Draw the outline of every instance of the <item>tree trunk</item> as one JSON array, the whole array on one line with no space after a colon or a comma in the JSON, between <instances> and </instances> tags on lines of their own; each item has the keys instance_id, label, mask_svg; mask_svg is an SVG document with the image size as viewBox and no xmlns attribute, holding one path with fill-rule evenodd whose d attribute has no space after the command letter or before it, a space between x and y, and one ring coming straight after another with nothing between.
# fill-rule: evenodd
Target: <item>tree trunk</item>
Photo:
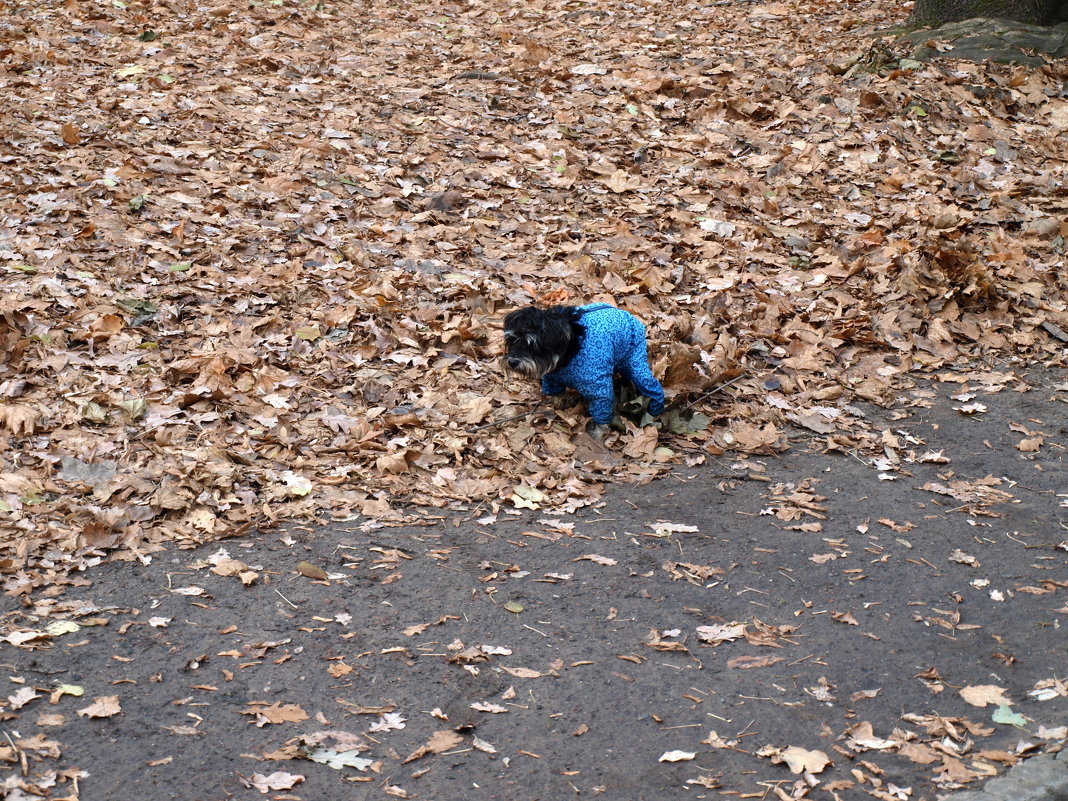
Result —
<instances>
[{"instance_id":1,"label":"tree trunk","mask_svg":"<svg viewBox=\"0 0 1068 801\"><path fill-rule=\"evenodd\" d=\"M998 18L1039 25L1048 25L1063 21L1068 17L1068 2L1064 0L917 0L907 23L913 27L936 25L977 17Z\"/></svg>"}]
</instances>

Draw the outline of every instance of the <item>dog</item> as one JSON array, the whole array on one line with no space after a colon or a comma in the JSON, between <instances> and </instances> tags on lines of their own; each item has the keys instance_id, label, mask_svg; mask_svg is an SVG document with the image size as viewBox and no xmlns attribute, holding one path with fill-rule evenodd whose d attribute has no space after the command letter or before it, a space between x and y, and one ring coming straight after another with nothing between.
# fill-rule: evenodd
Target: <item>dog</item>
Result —
<instances>
[{"instance_id":1,"label":"dog","mask_svg":"<svg viewBox=\"0 0 1068 801\"><path fill-rule=\"evenodd\" d=\"M613 417L615 408L614 374L618 373L631 382L638 392L649 399L648 412L655 416L664 409L664 391L652 373L648 361L645 326L630 313L605 303L580 306L556 306L546 309L530 306L508 313L504 322L507 366L511 369L530 378L540 379L543 393L549 396L559 395L567 388L576 389L586 402L591 419L591 433L602 437Z\"/></svg>"}]
</instances>

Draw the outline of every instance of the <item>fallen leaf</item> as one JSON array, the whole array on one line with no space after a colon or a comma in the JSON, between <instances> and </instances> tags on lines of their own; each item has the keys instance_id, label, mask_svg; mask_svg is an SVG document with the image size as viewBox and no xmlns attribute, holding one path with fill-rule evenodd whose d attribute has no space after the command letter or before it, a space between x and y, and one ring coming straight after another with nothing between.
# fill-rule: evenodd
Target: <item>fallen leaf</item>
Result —
<instances>
[{"instance_id":1,"label":"fallen leaf","mask_svg":"<svg viewBox=\"0 0 1068 801\"><path fill-rule=\"evenodd\" d=\"M262 793L266 794L273 791L291 789L298 784L304 781L305 777L301 775L292 774L281 771L277 771L268 775L256 774L243 781L246 787L258 789Z\"/></svg>"},{"instance_id":2,"label":"fallen leaf","mask_svg":"<svg viewBox=\"0 0 1068 801\"><path fill-rule=\"evenodd\" d=\"M92 718L104 718L111 717L120 713L121 708L118 696L104 696L95 698L91 705L77 711L78 716Z\"/></svg>"},{"instance_id":3,"label":"fallen leaf","mask_svg":"<svg viewBox=\"0 0 1068 801\"><path fill-rule=\"evenodd\" d=\"M740 669L749 669L769 667L785 660L781 657L763 656L739 656L728 660L727 664L729 668Z\"/></svg>"},{"instance_id":4,"label":"fallen leaf","mask_svg":"<svg viewBox=\"0 0 1068 801\"><path fill-rule=\"evenodd\" d=\"M992 716L992 720L996 723L1011 725L1020 728L1026 728L1027 719L1022 714L1016 713L1007 705L999 705Z\"/></svg>"},{"instance_id":5,"label":"fallen leaf","mask_svg":"<svg viewBox=\"0 0 1068 801\"><path fill-rule=\"evenodd\" d=\"M822 751L814 750L807 750L793 745L783 750L781 754L782 761L786 762L792 773L797 774L804 772L815 774L822 772L831 762L827 755Z\"/></svg>"},{"instance_id":6,"label":"fallen leaf","mask_svg":"<svg viewBox=\"0 0 1068 801\"><path fill-rule=\"evenodd\" d=\"M513 667L501 666L503 671L513 676L520 678L539 678L543 676L541 672L523 667L511 668Z\"/></svg>"},{"instance_id":7,"label":"fallen leaf","mask_svg":"<svg viewBox=\"0 0 1068 801\"><path fill-rule=\"evenodd\" d=\"M502 706L486 702L475 702L470 705L470 708L478 711L496 714L506 713L510 710Z\"/></svg>"},{"instance_id":8,"label":"fallen leaf","mask_svg":"<svg viewBox=\"0 0 1068 801\"><path fill-rule=\"evenodd\" d=\"M257 727L262 727L269 724L278 724L290 722L298 722L309 719L307 714L298 704L283 704L278 702L268 705L261 702L254 702L239 713L252 716Z\"/></svg>"},{"instance_id":9,"label":"fallen leaf","mask_svg":"<svg viewBox=\"0 0 1068 801\"><path fill-rule=\"evenodd\" d=\"M719 624L700 626L696 628L696 633L699 639L705 642L710 642L715 644L732 641L745 636L745 624L733 623L731 624Z\"/></svg>"},{"instance_id":10,"label":"fallen leaf","mask_svg":"<svg viewBox=\"0 0 1068 801\"><path fill-rule=\"evenodd\" d=\"M32 700L41 696L32 686L23 686L7 697L9 708L13 710L20 709Z\"/></svg>"},{"instance_id":11,"label":"fallen leaf","mask_svg":"<svg viewBox=\"0 0 1068 801\"><path fill-rule=\"evenodd\" d=\"M693 760L696 756L696 752L687 752L679 750L667 751L659 757L658 762L676 762Z\"/></svg>"},{"instance_id":12,"label":"fallen leaf","mask_svg":"<svg viewBox=\"0 0 1068 801\"><path fill-rule=\"evenodd\" d=\"M326 765L336 770L344 768L351 768L362 771L368 769L374 764L374 760L358 756L358 751L349 751L341 752L334 750L320 747L308 752L307 758L312 761Z\"/></svg>"},{"instance_id":13,"label":"fallen leaf","mask_svg":"<svg viewBox=\"0 0 1068 801\"><path fill-rule=\"evenodd\" d=\"M300 561L296 566L297 573L306 577L317 580L328 580L329 576L325 570L307 561Z\"/></svg>"},{"instance_id":14,"label":"fallen leaf","mask_svg":"<svg viewBox=\"0 0 1068 801\"><path fill-rule=\"evenodd\" d=\"M1008 697L1005 689L992 685L965 686L959 690L960 696L968 703L974 706L983 707L990 705L1011 705L1011 701Z\"/></svg>"},{"instance_id":15,"label":"fallen leaf","mask_svg":"<svg viewBox=\"0 0 1068 801\"><path fill-rule=\"evenodd\" d=\"M587 554L574 559L571 561L579 561L588 560L604 566L613 566L617 564L617 560L595 554Z\"/></svg>"},{"instance_id":16,"label":"fallen leaf","mask_svg":"<svg viewBox=\"0 0 1068 801\"><path fill-rule=\"evenodd\" d=\"M463 736L453 730L438 730L432 734L430 740L403 760L404 764L421 758L429 754L439 754L455 748L463 743Z\"/></svg>"}]
</instances>

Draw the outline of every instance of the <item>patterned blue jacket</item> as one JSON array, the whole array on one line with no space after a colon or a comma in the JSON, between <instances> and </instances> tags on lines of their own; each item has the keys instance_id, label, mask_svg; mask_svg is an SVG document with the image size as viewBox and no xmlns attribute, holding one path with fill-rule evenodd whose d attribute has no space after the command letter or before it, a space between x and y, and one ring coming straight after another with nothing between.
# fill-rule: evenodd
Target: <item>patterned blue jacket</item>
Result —
<instances>
[{"instance_id":1,"label":"patterned blue jacket","mask_svg":"<svg viewBox=\"0 0 1068 801\"><path fill-rule=\"evenodd\" d=\"M586 331L579 351L566 366L542 377L542 390L547 395L559 394L569 387L578 391L587 402L589 414L596 424L608 424L613 416L615 404L613 376L616 371L633 383L638 392L650 399L647 411L655 416L664 410L664 391L652 373L648 362L645 326L630 313L603 303L578 307L582 314L579 323Z\"/></svg>"}]
</instances>

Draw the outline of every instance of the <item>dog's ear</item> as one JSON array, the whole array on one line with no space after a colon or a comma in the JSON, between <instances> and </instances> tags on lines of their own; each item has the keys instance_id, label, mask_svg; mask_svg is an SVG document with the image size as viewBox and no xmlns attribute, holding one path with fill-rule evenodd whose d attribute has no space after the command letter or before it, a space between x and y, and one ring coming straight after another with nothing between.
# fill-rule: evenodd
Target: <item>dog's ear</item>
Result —
<instances>
[{"instance_id":1,"label":"dog's ear","mask_svg":"<svg viewBox=\"0 0 1068 801\"><path fill-rule=\"evenodd\" d=\"M555 305L548 309L547 313L560 318L569 323L577 323L582 315L580 308L575 306L559 305Z\"/></svg>"},{"instance_id":2,"label":"dog's ear","mask_svg":"<svg viewBox=\"0 0 1068 801\"><path fill-rule=\"evenodd\" d=\"M507 314L504 320L504 328L507 330L523 330L532 329L536 331L541 327L542 323L541 318L544 313L536 307L532 306L528 306L513 311Z\"/></svg>"}]
</instances>

